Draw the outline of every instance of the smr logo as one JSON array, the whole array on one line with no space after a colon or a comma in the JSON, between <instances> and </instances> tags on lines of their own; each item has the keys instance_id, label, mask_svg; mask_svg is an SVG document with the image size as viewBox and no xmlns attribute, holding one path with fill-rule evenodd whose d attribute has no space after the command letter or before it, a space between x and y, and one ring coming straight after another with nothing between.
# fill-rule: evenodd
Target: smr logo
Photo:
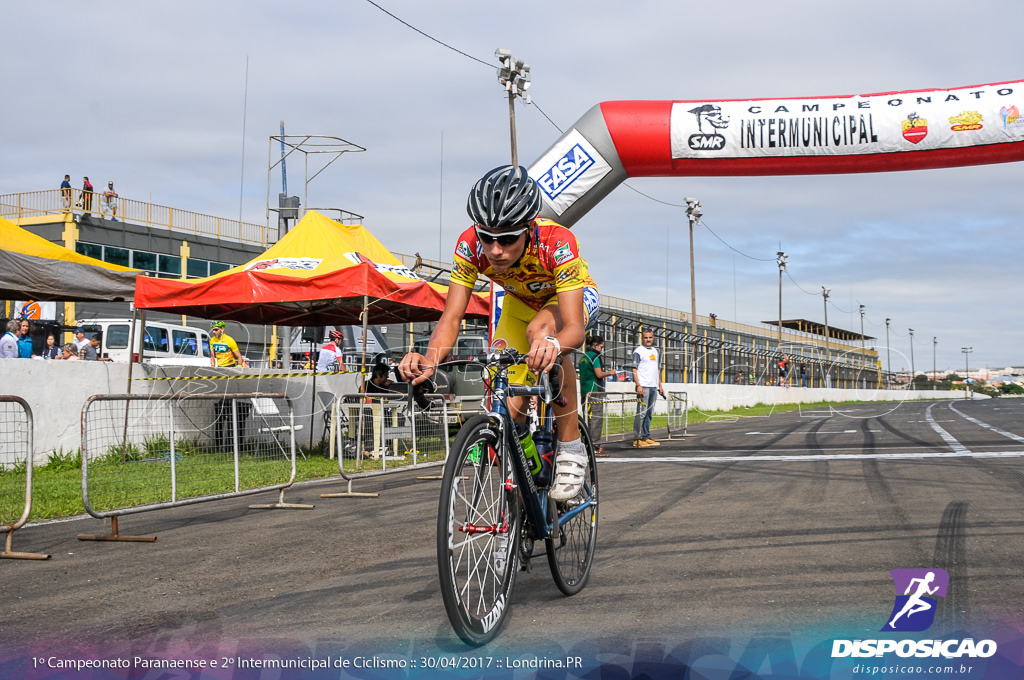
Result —
<instances>
[{"instance_id":1,"label":"smr logo","mask_svg":"<svg viewBox=\"0 0 1024 680\"><path fill-rule=\"evenodd\" d=\"M688 139L688 144L691 150L698 151L716 151L724 148L726 141L724 136L715 132L715 129L727 129L730 119L724 117L719 106L711 104L705 104L689 110L689 113L694 114L697 120L699 133L690 135ZM706 122L710 128L706 131L704 127Z\"/></svg>"},{"instance_id":2,"label":"smr logo","mask_svg":"<svg viewBox=\"0 0 1024 680\"><path fill-rule=\"evenodd\" d=\"M911 632L923 631L930 627L935 619L937 600L934 596L945 597L949 582L949 575L945 570L936 568L930 569L895 569L890 572L893 579L896 594L894 606L887 623L879 630Z\"/></svg>"}]
</instances>

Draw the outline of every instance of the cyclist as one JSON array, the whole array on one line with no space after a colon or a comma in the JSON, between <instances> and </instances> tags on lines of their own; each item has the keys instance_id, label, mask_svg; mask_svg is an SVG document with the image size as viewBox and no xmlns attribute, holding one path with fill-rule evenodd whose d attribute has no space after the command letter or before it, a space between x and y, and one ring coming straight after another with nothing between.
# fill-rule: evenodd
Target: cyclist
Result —
<instances>
[{"instance_id":1,"label":"cyclist","mask_svg":"<svg viewBox=\"0 0 1024 680\"><path fill-rule=\"evenodd\" d=\"M401 361L399 371L415 385L429 378L452 349L479 273L505 288L506 293L491 349L498 350L510 347L528 353L527 366L509 371L509 381L535 384L538 374L549 371L557 363L562 365L564 405L553 405L558 425L558 452L549 497L557 501L572 499L582 486L588 458L578 429L576 375L571 361L563 359L563 353L582 345L588 325L596 322L599 296L572 231L550 220L538 217L542 204L541 189L523 167L499 166L481 177L468 196L467 211L474 224L460 235L455 251L450 285L445 308L424 353L409 352ZM512 406L517 424L525 422L526 401L518 398Z\"/></svg>"},{"instance_id":2,"label":"cyclist","mask_svg":"<svg viewBox=\"0 0 1024 680\"><path fill-rule=\"evenodd\" d=\"M228 367L245 365L235 340L225 333L225 321L214 321L211 327L211 367Z\"/></svg>"}]
</instances>

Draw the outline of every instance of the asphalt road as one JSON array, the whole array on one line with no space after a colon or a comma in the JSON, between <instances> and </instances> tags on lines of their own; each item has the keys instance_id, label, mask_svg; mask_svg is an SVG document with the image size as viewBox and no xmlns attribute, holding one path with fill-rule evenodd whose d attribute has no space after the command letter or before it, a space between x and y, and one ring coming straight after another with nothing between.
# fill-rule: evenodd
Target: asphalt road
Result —
<instances>
[{"instance_id":1,"label":"asphalt road","mask_svg":"<svg viewBox=\"0 0 1024 680\"><path fill-rule=\"evenodd\" d=\"M0 560L1 640L0 677L108 677L104 675L55 675L34 658L115 658L228 660L228 668L180 677L350 677L430 677L440 664L488 665L465 676L500 677L511 665L580 657L585 668L619 669L603 677L635 677L689 664L692 677L728 677L737 664L772 678L772 672L830 677L826 651L835 639L877 638L894 605L893 568L946 569L950 587L926 636L990 637L1002 645L984 677L998 677L996 660L1020 673L1024 622L1021 540L1024 528L1024 400L875 404L727 420L692 426L685 437L643 451L612 443L600 461L599 544L589 585L578 595L567 599L555 588L542 553L518 579L510 613L498 640L476 651L463 646L447 622L438 588L434 541L439 482L407 472L356 480L356 491L380 491L379 498L319 498L320 494L346 490L340 481L299 486L285 493L288 502L315 504L313 509L254 510L249 504L277 500L274 493L122 516L119 533L159 537L156 543L79 542L76 535L105 533L104 522L91 518L29 526L15 533L14 549L53 554L48 561ZM285 676L237 670L238 660L268 658L406 663L406 669L369 672L300 670ZM138 666L110 677L161 677Z\"/></svg>"}]
</instances>

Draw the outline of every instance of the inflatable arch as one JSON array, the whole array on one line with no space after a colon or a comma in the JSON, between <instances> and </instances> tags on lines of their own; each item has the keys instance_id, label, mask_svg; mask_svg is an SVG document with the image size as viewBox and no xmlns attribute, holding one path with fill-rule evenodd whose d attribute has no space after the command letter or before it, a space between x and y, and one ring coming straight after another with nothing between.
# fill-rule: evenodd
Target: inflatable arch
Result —
<instances>
[{"instance_id":1,"label":"inflatable arch","mask_svg":"<svg viewBox=\"0 0 1024 680\"><path fill-rule=\"evenodd\" d=\"M734 176L881 172L1024 161L1024 80L944 90L922 90L830 97L703 101L606 101L592 108L528 169L546 194L543 215L570 227L628 177L677 176Z\"/></svg>"}]
</instances>

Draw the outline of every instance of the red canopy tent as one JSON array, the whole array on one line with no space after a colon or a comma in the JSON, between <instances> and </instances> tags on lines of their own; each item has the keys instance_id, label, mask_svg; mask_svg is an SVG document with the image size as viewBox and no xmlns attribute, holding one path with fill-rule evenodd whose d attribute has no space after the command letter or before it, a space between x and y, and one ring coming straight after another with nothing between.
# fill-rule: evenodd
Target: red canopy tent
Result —
<instances>
[{"instance_id":1,"label":"red canopy tent","mask_svg":"<svg viewBox=\"0 0 1024 680\"><path fill-rule=\"evenodd\" d=\"M362 323L370 316L376 324L437 320L444 305L448 288L421 279L394 256L363 225L343 225L312 210L290 231L263 254L248 263L206 278L185 280L138 277L134 302L137 308L263 325L308 326L346 325ZM467 316L487 318L490 312L486 296L473 294Z\"/></svg>"}]
</instances>

